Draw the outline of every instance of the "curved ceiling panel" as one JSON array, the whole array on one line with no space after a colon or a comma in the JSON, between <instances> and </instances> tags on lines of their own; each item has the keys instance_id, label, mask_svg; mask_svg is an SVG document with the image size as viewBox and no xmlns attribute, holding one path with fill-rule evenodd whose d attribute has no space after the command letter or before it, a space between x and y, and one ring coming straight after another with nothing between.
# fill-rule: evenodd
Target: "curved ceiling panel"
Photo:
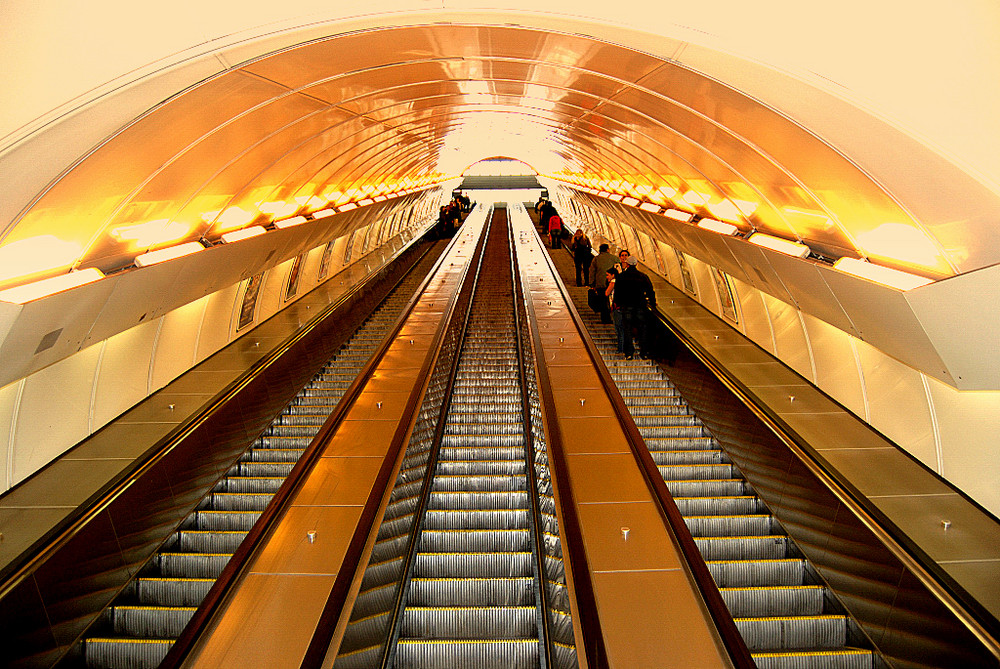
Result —
<instances>
[{"instance_id":1,"label":"curved ceiling panel","mask_svg":"<svg viewBox=\"0 0 1000 669\"><path fill-rule=\"evenodd\" d=\"M481 158L499 154L521 159L547 176L705 214L726 210L743 232L759 231L807 244L818 256L863 258L935 279L1000 262L996 244L980 244L986 216L1000 210L996 195L979 189L977 215L953 220L921 199L903 199L891 186L901 177L871 164L871 156L852 157L848 139L835 146L814 127L735 84L757 73L774 78L773 70L728 56L734 75L728 83L714 71L699 71L678 58L658 57L597 38L499 23L494 24L441 23L391 26L307 39L210 77L145 110L36 192L3 226L0 243L0 288L68 270L95 267L107 273L130 267L135 255L154 248L200 239L215 240L222 232L367 196L386 194L450 178ZM915 153L924 149L908 136L874 122L866 128L874 141L886 140ZM806 84L785 79L780 94L790 101L822 98ZM944 189L974 191L969 176L955 169L940 175ZM691 61L705 60L704 53L690 46Z\"/></svg>"}]
</instances>

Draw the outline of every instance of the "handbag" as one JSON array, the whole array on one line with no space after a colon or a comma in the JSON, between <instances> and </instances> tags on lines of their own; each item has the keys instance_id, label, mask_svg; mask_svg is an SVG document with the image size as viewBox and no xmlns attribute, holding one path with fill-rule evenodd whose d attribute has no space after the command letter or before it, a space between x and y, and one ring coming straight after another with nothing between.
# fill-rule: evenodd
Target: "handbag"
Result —
<instances>
[{"instance_id":1,"label":"handbag","mask_svg":"<svg viewBox=\"0 0 1000 669\"><path fill-rule=\"evenodd\" d=\"M592 287L588 292L588 304L593 311L600 313L602 304L602 296L595 290Z\"/></svg>"}]
</instances>

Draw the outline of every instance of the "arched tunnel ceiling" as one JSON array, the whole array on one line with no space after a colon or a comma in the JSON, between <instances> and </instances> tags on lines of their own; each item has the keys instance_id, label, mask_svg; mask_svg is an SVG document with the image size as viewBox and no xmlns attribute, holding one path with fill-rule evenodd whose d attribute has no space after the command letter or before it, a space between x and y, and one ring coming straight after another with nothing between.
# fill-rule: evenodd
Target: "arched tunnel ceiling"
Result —
<instances>
[{"instance_id":1,"label":"arched tunnel ceiling","mask_svg":"<svg viewBox=\"0 0 1000 669\"><path fill-rule=\"evenodd\" d=\"M347 201L408 191L446 181L480 158L501 154L523 160L548 177L713 215L725 209L744 233L755 230L806 244L820 257L859 257L936 280L996 265L1000 260L999 199L989 180L957 163L813 77L792 76L766 64L671 35L658 35L553 13L462 12L445 9L351 19L287 23L234 34L173 55L106 84L5 136L0 170L5 196L0 202L0 288L92 266L110 274L131 267L136 254L201 238L213 243L223 232Z\"/></svg>"}]
</instances>

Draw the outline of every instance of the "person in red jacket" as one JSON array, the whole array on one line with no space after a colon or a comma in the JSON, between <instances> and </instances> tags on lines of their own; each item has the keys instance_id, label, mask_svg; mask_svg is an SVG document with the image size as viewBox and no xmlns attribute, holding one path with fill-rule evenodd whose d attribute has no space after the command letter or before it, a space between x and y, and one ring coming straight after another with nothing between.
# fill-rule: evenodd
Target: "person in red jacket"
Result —
<instances>
[{"instance_id":1,"label":"person in red jacket","mask_svg":"<svg viewBox=\"0 0 1000 669\"><path fill-rule=\"evenodd\" d=\"M561 244L562 221L558 214L552 214L548 220L548 229L550 240L550 245L552 249L560 248Z\"/></svg>"}]
</instances>

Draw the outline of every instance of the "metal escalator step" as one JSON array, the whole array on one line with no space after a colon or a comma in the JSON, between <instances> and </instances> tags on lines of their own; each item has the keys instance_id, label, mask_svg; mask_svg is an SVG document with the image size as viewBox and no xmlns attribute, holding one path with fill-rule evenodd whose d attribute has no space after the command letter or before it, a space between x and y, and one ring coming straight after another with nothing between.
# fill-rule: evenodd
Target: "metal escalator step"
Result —
<instances>
[{"instance_id":1,"label":"metal escalator step","mask_svg":"<svg viewBox=\"0 0 1000 669\"><path fill-rule=\"evenodd\" d=\"M195 520L193 526L200 530L236 530L249 531L260 516L261 511L249 511L197 510L195 514Z\"/></svg>"},{"instance_id":2,"label":"metal escalator step","mask_svg":"<svg viewBox=\"0 0 1000 669\"><path fill-rule=\"evenodd\" d=\"M88 666L99 667L129 667L129 669L154 669L160 665L174 642L174 639L127 639L105 638L89 638L84 641L85 654Z\"/></svg>"},{"instance_id":3,"label":"metal escalator step","mask_svg":"<svg viewBox=\"0 0 1000 669\"><path fill-rule=\"evenodd\" d=\"M263 511L273 497L273 493L213 493L209 495L210 504L213 510L232 511Z\"/></svg>"},{"instance_id":4,"label":"metal escalator step","mask_svg":"<svg viewBox=\"0 0 1000 669\"><path fill-rule=\"evenodd\" d=\"M439 457L442 461L498 460L524 459L523 435L517 435L513 437L478 437L474 439L445 435L442 439Z\"/></svg>"},{"instance_id":5,"label":"metal escalator step","mask_svg":"<svg viewBox=\"0 0 1000 669\"><path fill-rule=\"evenodd\" d=\"M825 587L818 585L801 585L797 586L751 587L719 588L730 612L735 617L763 617L781 615L793 616L802 615L819 615L823 612Z\"/></svg>"},{"instance_id":6,"label":"metal escalator step","mask_svg":"<svg viewBox=\"0 0 1000 669\"><path fill-rule=\"evenodd\" d=\"M484 578L524 576L531 575L531 552L516 552L514 553L417 553L415 563L415 574L422 577L453 578L475 577Z\"/></svg>"},{"instance_id":7,"label":"metal escalator step","mask_svg":"<svg viewBox=\"0 0 1000 669\"><path fill-rule=\"evenodd\" d=\"M777 586L802 585L805 577L805 561L801 559L781 559L779 560L735 560L707 561L709 570L719 587L764 586Z\"/></svg>"},{"instance_id":8,"label":"metal escalator step","mask_svg":"<svg viewBox=\"0 0 1000 669\"><path fill-rule=\"evenodd\" d=\"M512 423L490 422L468 423L452 423L448 422L445 427L445 435L458 437L460 438L464 437L475 438L485 436L521 436L522 427L520 422Z\"/></svg>"},{"instance_id":9,"label":"metal escalator step","mask_svg":"<svg viewBox=\"0 0 1000 669\"><path fill-rule=\"evenodd\" d=\"M158 565L161 575L168 577L207 578L217 578L232 556L231 554L159 553L154 558Z\"/></svg>"},{"instance_id":10,"label":"metal escalator step","mask_svg":"<svg viewBox=\"0 0 1000 669\"><path fill-rule=\"evenodd\" d=\"M284 436L274 435L266 435L259 438L251 450L243 457L253 460L261 459L277 461L283 461L287 458L298 458L311 441L311 437Z\"/></svg>"},{"instance_id":11,"label":"metal escalator step","mask_svg":"<svg viewBox=\"0 0 1000 669\"><path fill-rule=\"evenodd\" d=\"M285 480L283 477L240 476L228 476L218 482L213 490L214 492L240 494L274 494Z\"/></svg>"},{"instance_id":12,"label":"metal escalator step","mask_svg":"<svg viewBox=\"0 0 1000 669\"><path fill-rule=\"evenodd\" d=\"M278 418L275 424L285 426L297 426L318 428L324 424L328 418L328 414L306 414L284 415Z\"/></svg>"},{"instance_id":13,"label":"metal escalator step","mask_svg":"<svg viewBox=\"0 0 1000 669\"><path fill-rule=\"evenodd\" d=\"M696 537L695 542L705 559L709 561L716 560L760 560L783 559L788 555L789 540L786 536L780 535L770 536L738 537Z\"/></svg>"},{"instance_id":14,"label":"metal escalator step","mask_svg":"<svg viewBox=\"0 0 1000 669\"><path fill-rule=\"evenodd\" d=\"M752 657L759 669L873 669L875 665L875 658L873 653L868 650L855 648L844 648L833 650L824 649L774 652L752 652Z\"/></svg>"},{"instance_id":15,"label":"metal escalator step","mask_svg":"<svg viewBox=\"0 0 1000 669\"><path fill-rule=\"evenodd\" d=\"M461 492L431 492L428 510L474 511L505 509L527 509L529 505L527 491L465 491Z\"/></svg>"},{"instance_id":16,"label":"metal escalator step","mask_svg":"<svg viewBox=\"0 0 1000 669\"><path fill-rule=\"evenodd\" d=\"M539 660L538 639L470 640L429 640L401 639L397 647L396 666L400 669L451 669L457 667L474 667L478 669L537 669Z\"/></svg>"},{"instance_id":17,"label":"metal escalator step","mask_svg":"<svg viewBox=\"0 0 1000 669\"><path fill-rule=\"evenodd\" d=\"M421 534L419 546L420 550L431 553L464 552L518 552L530 550L531 539L529 530L525 528L504 530L486 529L465 529L447 530L425 529Z\"/></svg>"},{"instance_id":18,"label":"metal escalator step","mask_svg":"<svg viewBox=\"0 0 1000 669\"><path fill-rule=\"evenodd\" d=\"M514 476L499 474L481 474L447 475L438 474L434 477L432 489L436 491L524 491L527 485L525 476Z\"/></svg>"},{"instance_id":19,"label":"metal escalator step","mask_svg":"<svg viewBox=\"0 0 1000 669\"><path fill-rule=\"evenodd\" d=\"M537 635L536 607L532 606L469 606L423 607L407 606L403 614L400 634L402 638L488 639L500 634L505 638L529 638Z\"/></svg>"},{"instance_id":20,"label":"metal escalator step","mask_svg":"<svg viewBox=\"0 0 1000 669\"><path fill-rule=\"evenodd\" d=\"M644 439L648 438L677 436L696 437L701 437L708 436L703 426L692 423L691 424L656 426L638 426L639 431Z\"/></svg>"},{"instance_id":21,"label":"metal escalator step","mask_svg":"<svg viewBox=\"0 0 1000 669\"><path fill-rule=\"evenodd\" d=\"M397 582L392 582L360 591L357 597L351 614L352 620L359 620L388 612L394 604L399 585Z\"/></svg>"},{"instance_id":22,"label":"metal escalator step","mask_svg":"<svg viewBox=\"0 0 1000 669\"><path fill-rule=\"evenodd\" d=\"M770 536L774 529L774 519L768 514L755 514L753 515L721 515L685 516L684 522L693 537L710 537L733 536L743 537L756 536Z\"/></svg>"},{"instance_id":23,"label":"metal escalator step","mask_svg":"<svg viewBox=\"0 0 1000 669\"><path fill-rule=\"evenodd\" d=\"M179 552L215 553L231 553L235 551L246 536L247 531L233 530L210 531L202 530L182 530L178 532L179 538Z\"/></svg>"},{"instance_id":24,"label":"metal escalator step","mask_svg":"<svg viewBox=\"0 0 1000 669\"><path fill-rule=\"evenodd\" d=\"M729 460L721 450L717 449L657 450L650 449L649 452L654 462L660 467L703 465L712 465L729 464Z\"/></svg>"},{"instance_id":25,"label":"metal escalator step","mask_svg":"<svg viewBox=\"0 0 1000 669\"><path fill-rule=\"evenodd\" d=\"M402 557L398 557L378 563L370 562L364 573L361 589L364 591L398 581L402 574L404 565Z\"/></svg>"},{"instance_id":26,"label":"metal escalator step","mask_svg":"<svg viewBox=\"0 0 1000 669\"><path fill-rule=\"evenodd\" d=\"M258 477L264 477L273 476L287 478L294 466L296 462L282 462L270 461L248 462L244 461L239 463L235 469L236 473L241 476Z\"/></svg>"},{"instance_id":27,"label":"metal escalator step","mask_svg":"<svg viewBox=\"0 0 1000 669\"><path fill-rule=\"evenodd\" d=\"M521 606L530 605L534 603L533 577L476 578L413 578L410 583L408 601L411 605L428 607L441 606Z\"/></svg>"},{"instance_id":28,"label":"metal escalator step","mask_svg":"<svg viewBox=\"0 0 1000 669\"><path fill-rule=\"evenodd\" d=\"M114 633L120 635L143 638L177 638L195 613L197 607L135 606L113 606L110 612Z\"/></svg>"},{"instance_id":29,"label":"metal escalator step","mask_svg":"<svg viewBox=\"0 0 1000 669\"><path fill-rule=\"evenodd\" d=\"M678 408L677 413L669 412L664 412L648 415L633 415L633 420L638 428L653 428L660 427L700 425L700 420L685 408Z\"/></svg>"},{"instance_id":30,"label":"metal escalator step","mask_svg":"<svg viewBox=\"0 0 1000 669\"><path fill-rule=\"evenodd\" d=\"M670 480L664 481L671 495L685 497L735 496L740 496L748 493L748 486L744 479L698 479L694 480Z\"/></svg>"},{"instance_id":31,"label":"metal escalator step","mask_svg":"<svg viewBox=\"0 0 1000 669\"><path fill-rule=\"evenodd\" d=\"M708 464L692 464L658 465L658 469L665 482L669 483L674 481L730 479L734 478L733 466L728 463L710 463Z\"/></svg>"},{"instance_id":32,"label":"metal escalator step","mask_svg":"<svg viewBox=\"0 0 1000 669\"><path fill-rule=\"evenodd\" d=\"M693 450L717 450L719 447L717 442L711 436L701 436L689 437L677 436L671 437L651 437L644 440L651 452L658 451L665 451L686 449Z\"/></svg>"},{"instance_id":33,"label":"metal escalator step","mask_svg":"<svg viewBox=\"0 0 1000 669\"><path fill-rule=\"evenodd\" d=\"M215 578L164 578L142 577L137 579L134 586L135 596L140 604L172 606L198 606L215 582Z\"/></svg>"},{"instance_id":34,"label":"metal escalator step","mask_svg":"<svg viewBox=\"0 0 1000 669\"><path fill-rule=\"evenodd\" d=\"M437 471L439 475L448 476L479 475L521 475L522 479L525 469L524 459L519 460L471 460L439 461Z\"/></svg>"},{"instance_id":35,"label":"metal escalator step","mask_svg":"<svg viewBox=\"0 0 1000 669\"><path fill-rule=\"evenodd\" d=\"M713 514L724 515L734 515L755 514L766 510L762 502L756 496L744 495L742 496L695 497L675 497L674 501L683 516L708 516Z\"/></svg>"},{"instance_id":36,"label":"metal escalator step","mask_svg":"<svg viewBox=\"0 0 1000 669\"><path fill-rule=\"evenodd\" d=\"M245 462L267 462L294 463L298 461L304 451L304 447L312 440L303 440L305 443L303 448L269 448L265 447L250 449L241 460ZM290 440L284 439L282 441L285 446L284 442Z\"/></svg>"},{"instance_id":37,"label":"metal escalator step","mask_svg":"<svg viewBox=\"0 0 1000 669\"><path fill-rule=\"evenodd\" d=\"M736 625L750 650L758 650L838 648L846 645L847 628L846 617L841 615L821 615L819 616L744 618L734 618Z\"/></svg>"},{"instance_id":38,"label":"metal escalator step","mask_svg":"<svg viewBox=\"0 0 1000 669\"><path fill-rule=\"evenodd\" d=\"M401 556L405 550L409 539L409 534L405 533L383 539L381 537L373 547L370 560L372 562L381 562Z\"/></svg>"}]
</instances>

